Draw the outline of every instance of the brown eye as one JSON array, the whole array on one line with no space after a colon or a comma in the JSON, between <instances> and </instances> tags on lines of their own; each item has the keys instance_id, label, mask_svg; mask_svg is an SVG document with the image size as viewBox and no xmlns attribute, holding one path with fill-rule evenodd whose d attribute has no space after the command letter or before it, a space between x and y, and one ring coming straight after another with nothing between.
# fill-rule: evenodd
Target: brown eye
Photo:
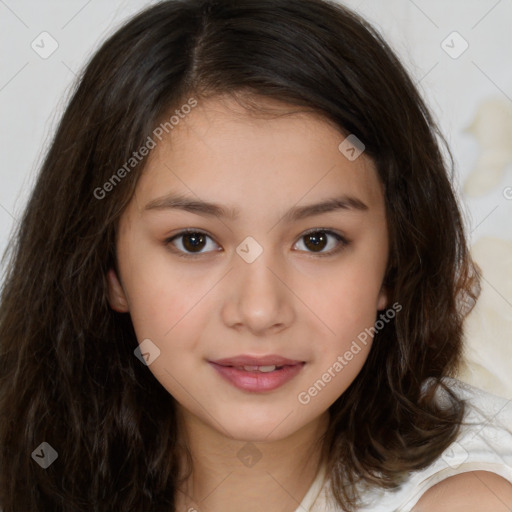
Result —
<instances>
[{"instance_id":1,"label":"brown eye","mask_svg":"<svg viewBox=\"0 0 512 512\"><path fill-rule=\"evenodd\" d=\"M201 254L204 252L212 252L207 250L203 251L204 248L208 246L208 240L212 240L210 236L200 231L194 231L190 230L179 233L166 241L165 243L173 245L178 250L177 252L184 256L190 255Z\"/></svg>"},{"instance_id":2,"label":"brown eye","mask_svg":"<svg viewBox=\"0 0 512 512\"><path fill-rule=\"evenodd\" d=\"M314 232L314 233L306 235L304 237L306 247L314 252L323 250L327 244L328 238L324 232Z\"/></svg>"},{"instance_id":3,"label":"brown eye","mask_svg":"<svg viewBox=\"0 0 512 512\"><path fill-rule=\"evenodd\" d=\"M348 241L343 237L332 231L328 230L317 230L311 231L303 235L298 243L303 240L306 248L306 252L316 253L320 256L327 256L335 253L342 249L344 246L348 245ZM323 250L327 247L329 247L328 251ZM336 240L330 242L330 238Z\"/></svg>"},{"instance_id":4,"label":"brown eye","mask_svg":"<svg viewBox=\"0 0 512 512\"><path fill-rule=\"evenodd\" d=\"M192 234L187 234L183 236L183 245L187 251L193 252L197 251L201 251L201 250L205 245L206 237L201 233L190 233Z\"/></svg>"},{"instance_id":5,"label":"brown eye","mask_svg":"<svg viewBox=\"0 0 512 512\"><path fill-rule=\"evenodd\" d=\"M187 230L181 232L165 241L165 245L169 245L174 246L172 250L180 256L185 257L192 257L219 250L217 245L210 236L203 232L196 230ZM305 252L321 256L332 256L350 243L342 236L330 230L323 230L317 229L304 234L297 243L303 242L305 247Z\"/></svg>"}]
</instances>

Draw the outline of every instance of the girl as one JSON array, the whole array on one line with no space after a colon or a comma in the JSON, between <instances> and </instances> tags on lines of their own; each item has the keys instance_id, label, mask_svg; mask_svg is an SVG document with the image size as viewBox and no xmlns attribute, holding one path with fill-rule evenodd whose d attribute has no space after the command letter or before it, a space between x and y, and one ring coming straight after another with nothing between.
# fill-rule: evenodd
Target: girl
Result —
<instances>
[{"instance_id":1,"label":"girl","mask_svg":"<svg viewBox=\"0 0 512 512\"><path fill-rule=\"evenodd\" d=\"M462 220L437 140L441 136L418 92L390 48L373 28L345 7L320 0L169 0L146 9L115 33L89 61L55 135L13 244L0 309L1 370L0 375L0 505L3 511L306 511L372 511L509 510L512 506L512 412L510 403L456 380L462 352L462 321L478 296L479 273L469 257Z\"/></svg>"}]
</instances>

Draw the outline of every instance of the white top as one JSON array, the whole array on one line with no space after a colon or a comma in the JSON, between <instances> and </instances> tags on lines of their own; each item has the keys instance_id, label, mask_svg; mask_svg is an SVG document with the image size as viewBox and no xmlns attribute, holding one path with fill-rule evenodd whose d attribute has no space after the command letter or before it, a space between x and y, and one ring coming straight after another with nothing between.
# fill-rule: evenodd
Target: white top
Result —
<instances>
[{"instance_id":1,"label":"white top","mask_svg":"<svg viewBox=\"0 0 512 512\"><path fill-rule=\"evenodd\" d=\"M494 395L456 379L446 377L442 380L461 398L467 401L464 421L472 425L462 425L457 439L445 450L441 456L425 469L411 472L409 478L398 489L390 490L374 488L362 496L365 506L357 510L361 512L409 512L428 489L440 481L454 475L470 471L482 470L496 473L512 483L512 401ZM323 465L315 480L295 512L343 512L330 497L329 481L325 479L326 473ZM438 389L438 397L442 396L443 390Z\"/></svg>"}]
</instances>

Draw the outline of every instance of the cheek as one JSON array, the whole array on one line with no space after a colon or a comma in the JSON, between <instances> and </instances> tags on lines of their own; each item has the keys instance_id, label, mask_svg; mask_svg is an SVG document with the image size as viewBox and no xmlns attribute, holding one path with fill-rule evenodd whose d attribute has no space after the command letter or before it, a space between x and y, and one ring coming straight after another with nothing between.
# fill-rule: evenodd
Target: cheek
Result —
<instances>
[{"instance_id":1,"label":"cheek","mask_svg":"<svg viewBox=\"0 0 512 512\"><path fill-rule=\"evenodd\" d=\"M146 242L135 243L134 240L127 240L119 250L124 250L122 259L121 272L124 278L124 286L129 299L130 316L138 339L154 338L165 342L166 336L180 325L180 320L184 318L200 300L205 291L201 279L191 278L184 273L179 265L172 265L170 256L160 247L151 246Z\"/></svg>"},{"instance_id":2,"label":"cheek","mask_svg":"<svg viewBox=\"0 0 512 512\"><path fill-rule=\"evenodd\" d=\"M132 289L135 293L130 305L130 313L133 325L138 337L151 337L165 344L174 335L188 325L187 321L204 293L197 284L185 287L179 286L171 280L161 278L156 281L135 283Z\"/></svg>"},{"instance_id":3,"label":"cheek","mask_svg":"<svg viewBox=\"0 0 512 512\"><path fill-rule=\"evenodd\" d=\"M333 272L332 279L310 292L305 300L311 307L315 314L311 321L316 323L323 331L316 337L317 343L315 349L317 359L321 364L320 372L324 372L337 362L338 356L345 356L343 361L339 362L338 367L339 372L334 371L339 378L332 380L337 382L333 387L344 387L343 381L352 380L361 369L371 348L373 330L377 317L377 302L381 284L381 275L372 275L372 271L368 261L362 261L339 270L337 273ZM341 370L339 364L343 366Z\"/></svg>"},{"instance_id":4,"label":"cheek","mask_svg":"<svg viewBox=\"0 0 512 512\"><path fill-rule=\"evenodd\" d=\"M343 332L359 326L364 328L375 321L377 313L377 301L381 285L380 280L371 278L369 270L353 266L333 275L331 279L321 287L316 287L309 295L309 300L317 314L336 332Z\"/></svg>"}]
</instances>

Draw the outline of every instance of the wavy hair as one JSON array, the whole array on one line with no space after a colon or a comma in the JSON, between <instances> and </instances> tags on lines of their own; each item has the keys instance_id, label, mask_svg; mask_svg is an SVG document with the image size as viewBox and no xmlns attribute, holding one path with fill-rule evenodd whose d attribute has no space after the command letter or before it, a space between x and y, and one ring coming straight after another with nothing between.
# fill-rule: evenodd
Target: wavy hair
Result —
<instances>
[{"instance_id":1,"label":"wavy hair","mask_svg":"<svg viewBox=\"0 0 512 512\"><path fill-rule=\"evenodd\" d=\"M453 157L446 161L440 147L447 144L410 77L382 36L366 21L340 4L319 0L167 0L146 9L128 21L103 43L81 72L45 158L18 229L9 246L0 307L0 505L4 511L175 511L175 494L179 484L179 456L186 448L177 436L177 416L174 399L132 353L138 344L129 315L115 312L108 305L106 272L116 266L115 238L118 221L133 194L146 161L145 157L101 199L95 192L144 145L158 123L192 97L199 101L227 93L257 113L259 97L273 98L293 108L308 109L363 141L384 186L390 242L389 264L384 277L391 303L397 300L403 310L377 334L365 365L348 389L330 406L330 421L323 445L336 501L349 512L360 505L359 484L389 488L398 486L406 473L431 464L456 437L464 412L464 403L441 381L444 376L455 376L462 352L464 318L478 294L479 270L470 258L461 212L453 186ZM44 441L57 450L58 460L43 471L30 455ZM441 407L434 397L439 385L451 393L451 407Z\"/></svg>"}]
</instances>

